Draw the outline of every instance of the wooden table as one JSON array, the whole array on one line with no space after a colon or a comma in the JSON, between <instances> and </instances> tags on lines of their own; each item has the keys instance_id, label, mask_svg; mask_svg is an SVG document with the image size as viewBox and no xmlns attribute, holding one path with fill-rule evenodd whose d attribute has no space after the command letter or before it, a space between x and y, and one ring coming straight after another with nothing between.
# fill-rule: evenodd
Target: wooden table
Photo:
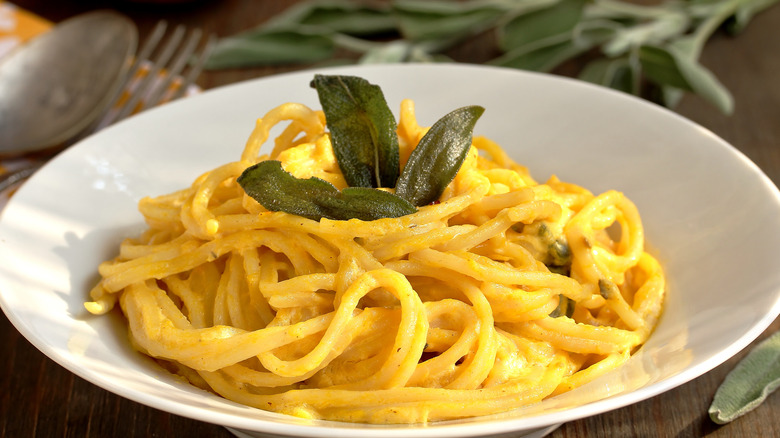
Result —
<instances>
[{"instance_id":1,"label":"wooden table","mask_svg":"<svg viewBox=\"0 0 780 438\"><path fill-rule=\"evenodd\" d=\"M24 339L2 315L0 319L0 427L1 437L191 437L195 436L228 437L232 435L224 428L162 412L119 397L79 378L47 358ZM686 97L676 111L716 133L746 154L776 183L780 182L780 40L780 6L776 6L753 19L743 34L734 39L721 33L711 39L703 54L703 61L734 94L737 109L732 116L724 116L705 102L695 97ZM780 436L780 394L774 394L760 408L728 425L719 427L708 419L707 408L719 383L744 352L699 378L654 398L614 411L562 425L551 437L627 437L642 436L687 437L711 436L758 437ZM137 24L143 37L158 19L200 27L219 36L225 36L252 27L288 7L296 1L221 0L200 1L166 5L145 5L131 2L90 0L11 0L17 4L55 22L91 9L112 7L129 15ZM201 87L210 88L243 80L302 68L298 65L207 72L198 80ZM450 53L461 62L479 62L485 59L490 38L477 38ZM780 320L776 320L762 338L780 328Z\"/></svg>"}]
</instances>

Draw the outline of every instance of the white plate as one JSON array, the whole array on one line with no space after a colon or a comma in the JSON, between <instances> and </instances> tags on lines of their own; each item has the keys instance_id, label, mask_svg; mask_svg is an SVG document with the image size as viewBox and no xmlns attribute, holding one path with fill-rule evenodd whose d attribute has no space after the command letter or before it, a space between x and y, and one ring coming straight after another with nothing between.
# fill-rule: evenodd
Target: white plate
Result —
<instances>
[{"instance_id":1,"label":"white plate","mask_svg":"<svg viewBox=\"0 0 780 438\"><path fill-rule=\"evenodd\" d=\"M625 192L640 208L652 252L660 258L668 275L668 301L660 324L645 346L624 367L584 387L529 408L499 416L417 426L369 426L303 420L244 407L196 389L173 379L129 347L119 317L89 317L81 305L97 277L96 265L113 255L121 239L144 228L135 206L140 197L165 193L188 186L199 173L238 158L255 120L277 104L295 100L319 108L315 91L308 87L314 72L287 74L225 87L153 110L102 131L62 154L37 174L14 196L0 219L0 305L20 332L45 354L83 378L129 399L177 414L248 431L301 436L449 437L474 436L536 429L615 409L653 396L688 381L717 366L755 339L780 313L780 196L772 182L746 157L708 131L668 111L626 95L571 80L511 70L463 65L397 65L337 68L326 72L361 76L382 87L389 103L396 112L402 98L415 98L421 124L429 124L456 107L477 103L487 108L475 131L499 142L540 181L553 174L597 192L612 188Z\"/></svg>"}]
</instances>

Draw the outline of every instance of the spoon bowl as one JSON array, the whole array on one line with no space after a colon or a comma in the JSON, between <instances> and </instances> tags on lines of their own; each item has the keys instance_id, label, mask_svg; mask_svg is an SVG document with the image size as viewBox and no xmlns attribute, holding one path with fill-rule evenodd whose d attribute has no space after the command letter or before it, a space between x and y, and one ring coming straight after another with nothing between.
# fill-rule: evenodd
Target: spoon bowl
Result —
<instances>
[{"instance_id":1,"label":"spoon bowl","mask_svg":"<svg viewBox=\"0 0 780 438\"><path fill-rule=\"evenodd\" d=\"M127 17L113 11L96 11L79 15L64 21L48 32L35 38L14 51L0 63L0 126L0 156L7 157L19 156L48 149L65 143L93 123L115 96L122 84L138 41L137 28Z\"/></svg>"}]
</instances>

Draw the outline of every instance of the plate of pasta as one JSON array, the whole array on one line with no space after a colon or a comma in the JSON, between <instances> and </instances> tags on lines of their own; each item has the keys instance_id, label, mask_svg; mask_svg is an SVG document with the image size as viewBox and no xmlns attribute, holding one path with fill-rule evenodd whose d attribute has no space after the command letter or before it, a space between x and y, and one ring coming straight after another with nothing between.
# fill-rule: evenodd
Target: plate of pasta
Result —
<instances>
[{"instance_id":1,"label":"plate of pasta","mask_svg":"<svg viewBox=\"0 0 780 438\"><path fill-rule=\"evenodd\" d=\"M777 188L751 161L715 135L670 111L619 93L569 79L491 67L463 65L396 65L331 68L285 74L224 87L138 115L88 138L61 154L25 184L7 205L0 220L0 305L20 332L49 357L86 380L138 403L224 426L240 436L467 437L508 433L541 437L562 423L614 409L658 395L716 367L755 339L780 313L780 199Z\"/></svg>"}]
</instances>

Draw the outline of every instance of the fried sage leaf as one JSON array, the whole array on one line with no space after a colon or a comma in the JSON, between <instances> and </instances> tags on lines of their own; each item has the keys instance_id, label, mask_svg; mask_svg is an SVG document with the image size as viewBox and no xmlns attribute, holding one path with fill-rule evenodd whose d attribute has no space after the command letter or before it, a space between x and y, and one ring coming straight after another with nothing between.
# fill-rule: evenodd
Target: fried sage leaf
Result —
<instances>
[{"instance_id":1,"label":"fried sage leaf","mask_svg":"<svg viewBox=\"0 0 780 438\"><path fill-rule=\"evenodd\" d=\"M406 199L417 207L429 204L437 200L447 186L454 178L466 157L470 147L473 129L477 121L484 111L484 107L476 106L467 106L455 110L446 115L432 125L411 154L396 185L396 194Z\"/></svg>"},{"instance_id":2,"label":"fried sage leaf","mask_svg":"<svg viewBox=\"0 0 780 438\"><path fill-rule=\"evenodd\" d=\"M330 218L345 220L354 218L367 221L385 218L394 218L414 213L418 210L406 200L389 192L371 188L357 187L350 187L342 190L339 196L319 198L315 200L328 214Z\"/></svg>"},{"instance_id":3,"label":"fried sage leaf","mask_svg":"<svg viewBox=\"0 0 780 438\"><path fill-rule=\"evenodd\" d=\"M314 220L319 220L323 217L336 220L346 220L355 218L368 221L382 218L402 216L416 212L416 208L407 201L391 193L371 188L347 188L341 191L327 181L314 177L306 179L297 178L282 168L281 162L268 159L246 169L237 180L246 193L270 211L280 211L305 217Z\"/></svg>"},{"instance_id":4,"label":"fried sage leaf","mask_svg":"<svg viewBox=\"0 0 780 438\"><path fill-rule=\"evenodd\" d=\"M281 162L267 159L244 170L237 180L246 193L270 211L281 211L316 220L326 216L326 210L313 200L319 198L337 196L339 192L337 188L327 181L315 177L304 179L297 178L282 168Z\"/></svg>"},{"instance_id":5,"label":"fried sage leaf","mask_svg":"<svg viewBox=\"0 0 780 438\"><path fill-rule=\"evenodd\" d=\"M333 149L340 168L349 186L354 187L394 187L399 173L399 153L396 121L386 102L381 89L362 78L350 76L315 75L311 84L316 90L326 118L327 127L330 132Z\"/></svg>"}]
</instances>

